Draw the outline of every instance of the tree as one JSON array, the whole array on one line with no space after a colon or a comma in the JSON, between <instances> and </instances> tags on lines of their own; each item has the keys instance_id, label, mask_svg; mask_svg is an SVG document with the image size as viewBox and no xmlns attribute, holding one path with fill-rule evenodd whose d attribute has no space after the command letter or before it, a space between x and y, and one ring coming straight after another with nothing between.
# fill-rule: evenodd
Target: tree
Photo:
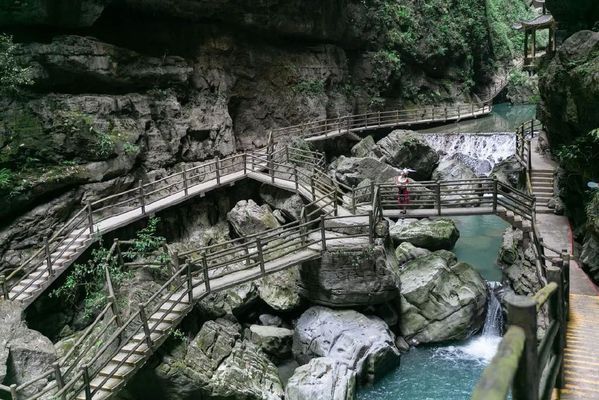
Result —
<instances>
[{"instance_id":1,"label":"tree","mask_svg":"<svg viewBox=\"0 0 599 400\"><path fill-rule=\"evenodd\" d=\"M17 47L13 41L12 36L3 34L0 34L0 94L11 94L17 92L21 86L31 85L33 81L31 77L31 73L30 68L20 65L15 56Z\"/></svg>"}]
</instances>

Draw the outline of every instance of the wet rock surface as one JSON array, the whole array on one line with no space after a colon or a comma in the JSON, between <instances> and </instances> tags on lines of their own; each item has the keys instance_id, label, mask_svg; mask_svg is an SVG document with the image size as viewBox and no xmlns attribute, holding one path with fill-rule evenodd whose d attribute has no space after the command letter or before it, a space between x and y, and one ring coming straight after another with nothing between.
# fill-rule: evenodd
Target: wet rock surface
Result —
<instances>
[{"instance_id":1,"label":"wet rock surface","mask_svg":"<svg viewBox=\"0 0 599 400\"><path fill-rule=\"evenodd\" d=\"M403 242L408 242L415 246L424 248L429 250L452 249L459 237L459 232L453 220L446 218L438 218L436 219L423 219L413 223L405 224L397 224L390 228L390 234L395 244L399 244Z\"/></svg>"},{"instance_id":2,"label":"wet rock surface","mask_svg":"<svg viewBox=\"0 0 599 400\"><path fill-rule=\"evenodd\" d=\"M344 363L329 357L320 357L311 359L309 363L297 368L287 384L285 392L285 400L351 400L355 399L356 389L356 382L355 373Z\"/></svg>"}]
</instances>

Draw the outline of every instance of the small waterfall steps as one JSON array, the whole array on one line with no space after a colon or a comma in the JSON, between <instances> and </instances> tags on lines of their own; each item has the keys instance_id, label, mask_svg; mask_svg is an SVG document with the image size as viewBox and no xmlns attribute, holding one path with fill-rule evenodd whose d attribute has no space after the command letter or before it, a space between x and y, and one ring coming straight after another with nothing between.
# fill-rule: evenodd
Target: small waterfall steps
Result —
<instances>
[{"instance_id":1,"label":"small waterfall steps","mask_svg":"<svg viewBox=\"0 0 599 400\"><path fill-rule=\"evenodd\" d=\"M489 290L489 299L487 307L487 313L482 332L482 336L499 336L502 334L503 316L501 305L495 293L496 289L502 285L498 282L489 282L487 283Z\"/></svg>"}]
</instances>

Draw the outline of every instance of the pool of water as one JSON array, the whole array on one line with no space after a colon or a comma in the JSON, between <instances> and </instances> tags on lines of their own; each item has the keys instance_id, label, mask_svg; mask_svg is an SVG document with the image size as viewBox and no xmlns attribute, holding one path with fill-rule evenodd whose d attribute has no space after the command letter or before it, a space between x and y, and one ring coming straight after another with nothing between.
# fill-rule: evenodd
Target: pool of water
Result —
<instances>
[{"instance_id":1,"label":"pool of water","mask_svg":"<svg viewBox=\"0 0 599 400\"><path fill-rule=\"evenodd\" d=\"M422 346L413 349L402 356L401 365L396 369L371 386L360 388L358 392L358 400L469 400L472 391L482 371L495 353L500 340L499 327L490 325L487 320L484 332L467 340L441 345ZM454 218L460 232L460 238L457 242L454 250L459 260L471 264L488 281L499 281L502 275L496 264L496 259L501 243L502 234L508 224L496 216L468 216ZM495 303L496 310L499 303Z\"/></svg>"},{"instance_id":2,"label":"pool of water","mask_svg":"<svg viewBox=\"0 0 599 400\"><path fill-rule=\"evenodd\" d=\"M491 114L486 117L439 126L433 128L422 130L419 132L438 133L466 133L489 132L512 132L524 122L535 118L536 110L536 105L512 105L508 103L502 103L493 106L493 110Z\"/></svg>"}]
</instances>

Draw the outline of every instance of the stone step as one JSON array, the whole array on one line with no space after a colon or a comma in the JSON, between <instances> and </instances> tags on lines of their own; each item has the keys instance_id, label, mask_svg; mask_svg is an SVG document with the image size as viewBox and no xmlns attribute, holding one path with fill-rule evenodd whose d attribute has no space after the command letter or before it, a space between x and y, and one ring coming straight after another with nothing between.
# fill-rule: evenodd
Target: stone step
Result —
<instances>
[{"instance_id":1,"label":"stone step","mask_svg":"<svg viewBox=\"0 0 599 400\"><path fill-rule=\"evenodd\" d=\"M99 375L107 377L105 376L117 377L123 379L134 370L133 366L125 364L119 366L119 362L114 361L110 361L107 365L100 370Z\"/></svg>"},{"instance_id":2,"label":"stone step","mask_svg":"<svg viewBox=\"0 0 599 400\"><path fill-rule=\"evenodd\" d=\"M544 183L553 183L554 179L553 177L548 177L544 176L540 175L542 176L531 176L531 180L534 185L535 182Z\"/></svg>"},{"instance_id":3,"label":"stone step","mask_svg":"<svg viewBox=\"0 0 599 400\"><path fill-rule=\"evenodd\" d=\"M553 214L553 210L547 207L543 206L537 206L535 209L535 210L537 213L548 214Z\"/></svg>"},{"instance_id":4,"label":"stone step","mask_svg":"<svg viewBox=\"0 0 599 400\"><path fill-rule=\"evenodd\" d=\"M533 187L533 194L540 193L553 193L553 188L552 186L550 187Z\"/></svg>"},{"instance_id":5,"label":"stone step","mask_svg":"<svg viewBox=\"0 0 599 400\"><path fill-rule=\"evenodd\" d=\"M111 362L115 362L120 363L121 361L128 365L134 366L135 365L139 362L146 358L142 355L135 353L128 354L123 352L123 353L119 352L118 354L113 357Z\"/></svg>"},{"instance_id":6,"label":"stone step","mask_svg":"<svg viewBox=\"0 0 599 400\"><path fill-rule=\"evenodd\" d=\"M122 384L123 380L117 377L112 377L107 379L107 377L103 375L98 375L92 379L90 383L90 387L94 390L99 388L104 391L109 392L108 395L112 392L118 389L121 384ZM96 400L96 395L92 397Z\"/></svg>"},{"instance_id":7,"label":"stone step","mask_svg":"<svg viewBox=\"0 0 599 400\"><path fill-rule=\"evenodd\" d=\"M150 320L149 324L148 322L149 327L152 332L166 333L167 332L172 328L173 324L168 322L161 322L157 324L157 320L153 322Z\"/></svg>"},{"instance_id":8,"label":"stone step","mask_svg":"<svg viewBox=\"0 0 599 400\"><path fill-rule=\"evenodd\" d=\"M532 178L539 177L553 177L554 175L554 171L544 170L532 170L531 172L531 176Z\"/></svg>"}]
</instances>

